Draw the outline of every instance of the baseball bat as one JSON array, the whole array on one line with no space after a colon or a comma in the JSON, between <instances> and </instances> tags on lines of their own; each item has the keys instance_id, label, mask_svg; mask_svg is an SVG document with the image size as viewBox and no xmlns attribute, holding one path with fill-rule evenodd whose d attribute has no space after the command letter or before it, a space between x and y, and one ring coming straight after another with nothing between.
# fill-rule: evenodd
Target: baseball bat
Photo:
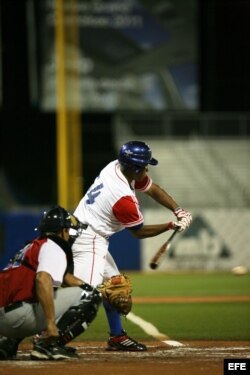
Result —
<instances>
[{"instance_id":1,"label":"baseball bat","mask_svg":"<svg viewBox=\"0 0 250 375\"><path fill-rule=\"evenodd\" d=\"M155 269L158 268L160 261L160 260L164 254L168 251L171 245L172 241L174 237L178 232L178 229L176 229L171 235L168 239L159 249L152 258L150 263L150 267L151 269Z\"/></svg>"}]
</instances>

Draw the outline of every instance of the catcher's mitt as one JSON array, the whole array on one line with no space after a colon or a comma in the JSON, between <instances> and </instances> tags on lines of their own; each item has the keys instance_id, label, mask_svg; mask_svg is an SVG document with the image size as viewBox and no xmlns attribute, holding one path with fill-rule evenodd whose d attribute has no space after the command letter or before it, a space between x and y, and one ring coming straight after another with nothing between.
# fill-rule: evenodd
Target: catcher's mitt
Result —
<instances>
[{"instance_id":1,"label":"catcher's mitt","mask_svg":"<svg viewBox=\"0 0 250 375\"><path fill-rule=\"evenodd\" d=\"M130 278L125 274L121 274L112 277L104 282L98 286L98 289L101 293L104 301L106 302L113 308L123 315L127 315L131 311L132 305L132 299L131 295L132 291L132 286Z\"/></svg>"}]
</instances>

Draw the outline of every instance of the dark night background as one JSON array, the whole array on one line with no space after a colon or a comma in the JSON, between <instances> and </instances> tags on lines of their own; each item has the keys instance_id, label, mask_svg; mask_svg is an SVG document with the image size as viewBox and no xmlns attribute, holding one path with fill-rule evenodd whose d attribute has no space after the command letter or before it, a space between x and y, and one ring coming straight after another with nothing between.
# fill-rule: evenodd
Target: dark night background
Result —
<instances>
[{"instance_id":1,"label":"dark night background","mask_svg":"<svg viewBox=\"0 0 250 375\"><path fill-rule=\"evenodd\" d=\"M49 204L56 201L55 119L56 113L43 113L30 105L27 59L27 46L25 1L19 0L0 0L2 18L1 22L2 48L3 105L0 109L1 136L0 141L0 166L6 175L11 192L21 204ZM245 112L249 110L250 97L249 90L250 74L249 70L250 62L249 45L250 25L249 21L250 7L250 0L200 0L199 5L199 54L200 108L201 112L214 111ZM99 170L109 161L116 156L113 148L112 121L114 113L89 113L82 114L83 171L86 189L88 187ZM219 129L216 124L208 130L211 135L223 134L228 135L234 135L234 128L225 126ZM189 131L184 125L173 129L173 136L187 135Z\"/></svg>"}]
</instances>

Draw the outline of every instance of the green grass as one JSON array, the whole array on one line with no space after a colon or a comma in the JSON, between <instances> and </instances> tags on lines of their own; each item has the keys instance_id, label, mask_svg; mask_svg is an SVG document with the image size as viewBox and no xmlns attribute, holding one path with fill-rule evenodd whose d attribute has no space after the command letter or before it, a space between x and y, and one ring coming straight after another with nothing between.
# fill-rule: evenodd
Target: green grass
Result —
<instances>
[{"instance_id":1,"label":"green grass","mask_svg":"<svg viewBox=\"0 0 250 375\"><path fill-rule=\"evenodd\" d=\"M141 305L137 306L134 312L145 320L149 321L159 329L159 331L166 334L172 338L182 340L196 339L231 340L250 340L250 303L194 303L186 304L168 304L162 305L158 304L145 306Z\"/></svg>"},{"instance_id":2,"label":"green grass","mask_svg":"<svg viewBox=\"0 0 250 375\"><path fill-rule=\"evenodd\" d=\"M220 302L215 303L200 303L134 304L132 312L143 319L153 324L161 333L168 335L171 339L182 340L250 340L250 302ZM138 297L149 296L195 296L250 295L250 275L237 277L229 273L195 273L150 273L146 274L140 273L129 273L132 279L133 285L133 295ZM106 341L109 329L103 308L101 307L95 320L85 333L78 338L78 340L100 340ZM124 327L131 336L139 340L152 340L152 337L143 332L141 328L129 321L123 318Z\"/></svg>"},{"instance_id":3,"label":"green grass","mask_svg":"<svg viewBox=\"0 0 250 375\"><path fill-rule=\"evenodd\" d=\"M232 274L227 272L221 273L198 273L195 272L191 273L147 273L143 274L137 273L130 273L133 283L133 295L136 296L208 296L231 295L250 295L250 274L243 276L235 276Z\"/></svg>"}]
</instances>

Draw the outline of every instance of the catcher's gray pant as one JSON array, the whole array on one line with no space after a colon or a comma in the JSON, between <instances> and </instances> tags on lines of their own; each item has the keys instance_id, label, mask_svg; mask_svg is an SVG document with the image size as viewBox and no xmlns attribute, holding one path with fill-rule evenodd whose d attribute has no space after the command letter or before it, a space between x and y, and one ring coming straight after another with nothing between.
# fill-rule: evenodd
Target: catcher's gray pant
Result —
<instances>
[{"instance_id":1,"label":"catcher's gray pant","mask_svg":"<svg viewBox=\"0 0 250 375\"><path fill-rule=\"evenodd\" d=\"M42 306L38 303L29 303L23 302L20 306L8 311L10 309L0 308L0 335L12 338L23 338L37 334L46 329L47 325ZM72 306L79 303L80 300L83 293L82 289L78 287L69 287L58 289L55 293L54 301L56 322L58 321L63 314Z\"/></svg>"}]
</instances>

